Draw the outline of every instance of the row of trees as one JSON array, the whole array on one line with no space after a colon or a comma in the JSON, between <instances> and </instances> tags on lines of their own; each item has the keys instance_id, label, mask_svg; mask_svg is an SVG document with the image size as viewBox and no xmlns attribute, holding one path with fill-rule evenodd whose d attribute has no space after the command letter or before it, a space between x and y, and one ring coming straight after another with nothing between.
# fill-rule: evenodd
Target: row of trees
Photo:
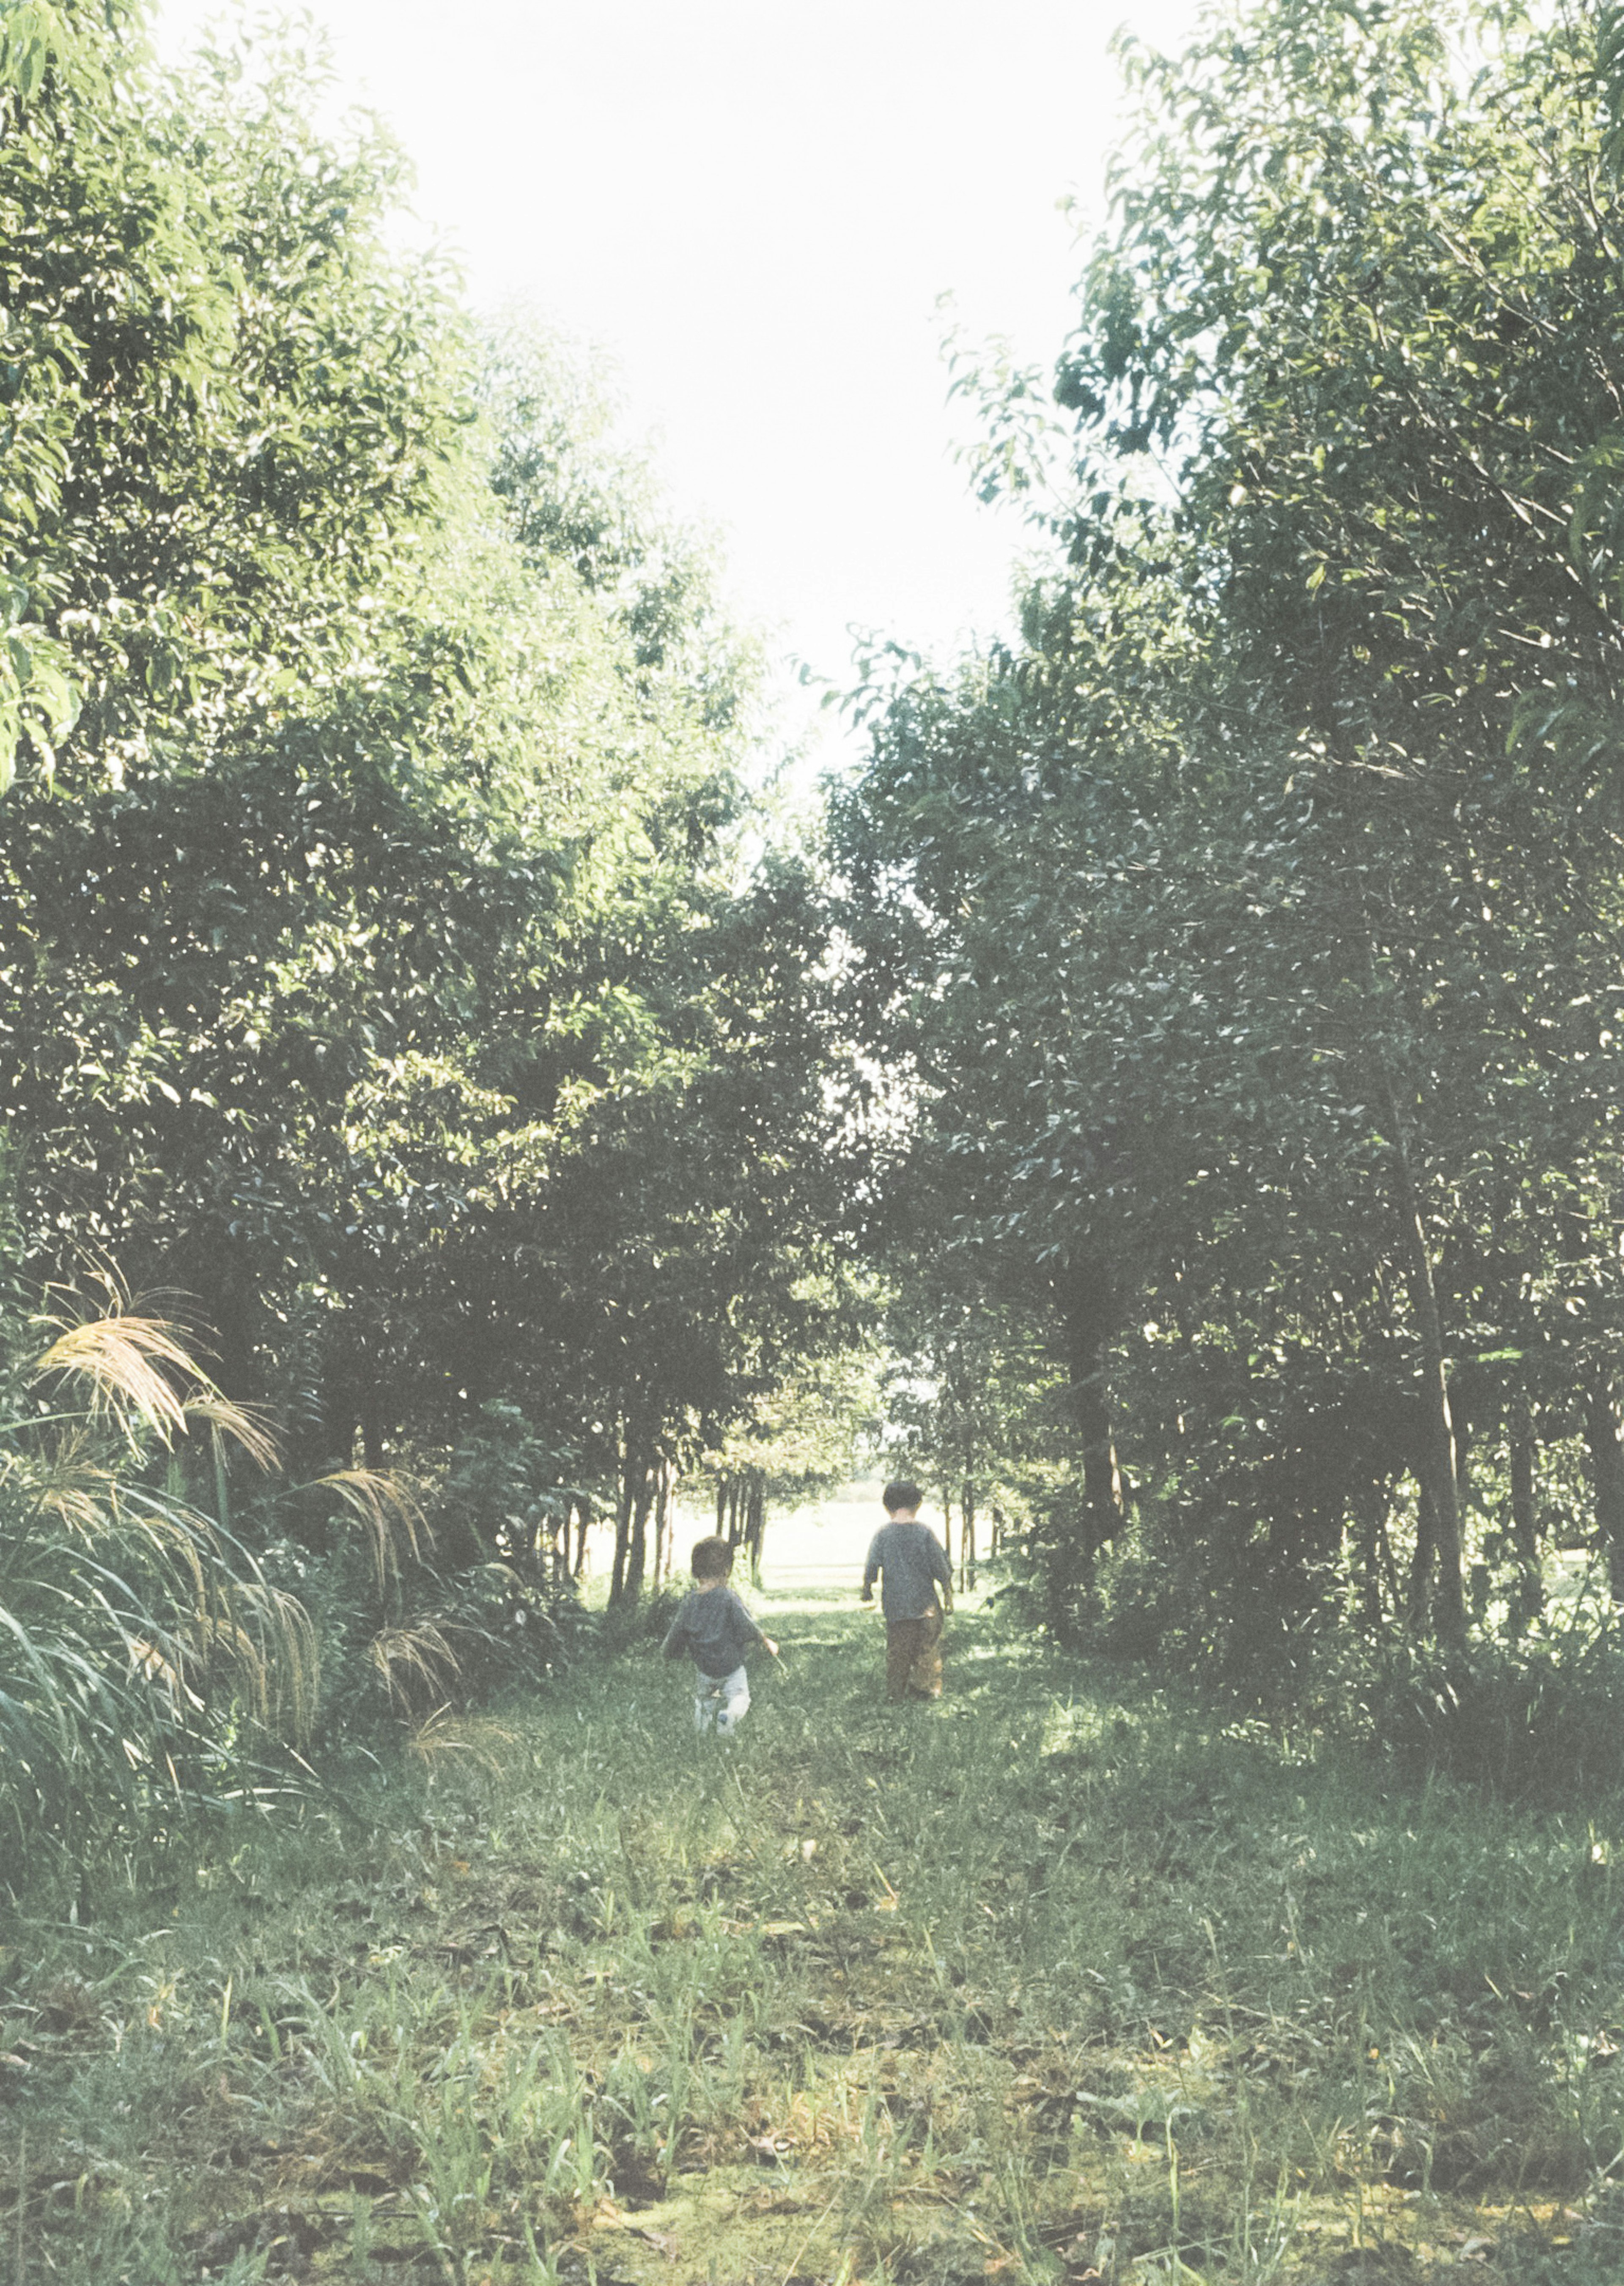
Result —
<instances>
[{"instance_id":1,"label":"row of trees","mask_svg":"<svg viewBox=\"0 0 1624 2286\"><path fill-rule=\"evenodd\" d=\"M615 1591L637 1596L676 1464L750 1432L787 1377L847 1342L856 1305L841 1242L843 1129L832 1088L825 901L773 802L758 660L721 606L706 545L674 524L613 432L594 371L524 321L477 327L441 266L390 250L401 167L374 127L319 130L322 64L298 47L225 43L172 76L149 60L138 7L61 0L0 12L0 1070L10 1273L26 1296L105 1270L197 1331L222 1400L272 1423L295 1482L398 1467L438 1488L438 1565L548 1582L577 1558L587 1513L619 1514ZM240 1541L276 1541L283 1584L348 1562L342 1499L234 1508L228 1455L190 1489Z\"/></svg>"},{"instance_id":2,"label":"row of trees","mask_svg":"<svg viewBox=\"0 0 1624 2286\"><path fill-rule=\"evenodd\" d=\"M901 658L863 694L873 758L835 808L858 1015L876 1060L918 1091L887 1242L903 1262L918 1383L953 1471L1025 1484L1054 1621L1075 1628L1129 1514L1196 1587L1202 1627L1294 1623L1322 1601L1460 1640L1471 1606L1517 1621L1537 1607L1546 1546L1589 1541L1624 1594L1624 1238L1618 1127L1624 1068L1624 11L1480 0L1261 0L1213 20L1180 60L1125 51L1143 101L1055 376L959 374L983 406L982 489L1025 494L1053 564L1029 584L1020 643L938 674Z\"/></svg>"},{"instance_id":3,"label":"row of trees","mask_svg":"<svg viewBox=\"0 0 1624 2286\"><path fill-rule=\"evenodd\" d=\"M872 757L832 801L835 898L765 796L756 663L717 603L709 562L614 445L593 374L531 327L475 328L437 267L389 251L396 162L373 131L317 133L308 56L228 46L171 79L143 59L138 17L72 1L0 19L0 382L9 433L0 514L4 749L17 759L0 810L0 1062L20 1292L107 1265L210 1329L220 1399L272 1415L296 1480L406 1462L438 1481L441 1566L558 1580L577 1564L589 1513L616 1517L613 1594L631 1601L669 1564L674 1476L702 1454L728 1534L759 1557L766 1499L839 1472L853 1419L880 1415L976 1539L1021 1517L1058 1628L1075 1631L1098 1594L1105 1550L1171 1561L1205 1636L1278 1632L1325 1606L1460 1641L1471 1617L1531 1618L1552 1541L1593 1543L1624 1592L1619 930L1624 26L1619 9L1250 0L1176 62L1129 52L1144 101L1056 377L959 373L983 411L982 489L1023 494L1049 553L1026 589L1021 642L937 674L900 655L858 695ZM317 1563L342 1558L333 1501L264 1510ZM884 1288L893 1360L883 1389L861 1337Z\"/></svg>"}]
</instances>

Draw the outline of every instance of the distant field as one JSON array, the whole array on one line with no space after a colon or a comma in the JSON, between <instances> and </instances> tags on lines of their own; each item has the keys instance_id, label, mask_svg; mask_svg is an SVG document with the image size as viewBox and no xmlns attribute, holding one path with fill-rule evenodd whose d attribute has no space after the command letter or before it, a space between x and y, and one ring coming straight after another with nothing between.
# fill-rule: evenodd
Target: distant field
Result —
<instances>
[{"instance_id":1,"label":"distant field","mask_svg":"<svg viewBox=\"0 0 1624 2286\"><path fill-rule=\"evenodd\" d=\"M853 1484L823 1501L793 1510L769 1509L764 1545L763 1585L769 1591L809 1588L834 1590L848 1586L855 1598L860 1587L864 1556L873 1532L885 1519L880 1502L881 1480ZM713 1517L705 1509L678 1504L674 1579L686 1573L687 1554L693 1540L713 1530ZM612 1564L612 1533L597 1530L588 1538L589 1588L606 1580ZM941 1517L926 1510L926 1520L940 1531Z\"/></svg>"}]
</instances>

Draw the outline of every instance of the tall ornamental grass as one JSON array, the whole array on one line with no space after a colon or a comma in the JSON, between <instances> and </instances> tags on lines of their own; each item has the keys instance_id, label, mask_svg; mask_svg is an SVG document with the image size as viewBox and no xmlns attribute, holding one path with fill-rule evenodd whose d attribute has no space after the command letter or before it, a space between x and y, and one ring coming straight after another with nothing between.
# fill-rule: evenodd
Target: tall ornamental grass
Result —
<instances>
[{"instance_id":1,"label":"tall ornamental grass","mask_svg":"<svg viewBox=\"0 0 1624 2286\"><path fill-rule=\"evenodd\" d=\"M75 1853L138 1825L144 1830L251 1789L262 1743L304 1731L313 1713L318 1679L315 1637L301 1604L266 1582L252 1558L198 1502L198 1486L223 1486L230 1447L269 1469L276 1454L264 1427L222 1397L173 1327L114 1305L104 1315L51 1328L46 1346L12 1361L0 1385L0 1830L11 1843Z\"/></svg>"}]
</instances>

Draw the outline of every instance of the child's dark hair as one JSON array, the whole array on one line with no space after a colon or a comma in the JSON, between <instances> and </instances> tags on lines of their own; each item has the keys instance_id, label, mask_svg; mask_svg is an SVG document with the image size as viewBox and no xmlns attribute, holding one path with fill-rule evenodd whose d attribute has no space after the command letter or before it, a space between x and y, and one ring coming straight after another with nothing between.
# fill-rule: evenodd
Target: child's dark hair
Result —
<instances>
[{"instance_id":1,"label":"child's dark hair","mask_svg":"<svg viewBox=\"0 0 1624 2286\"><path fill-rule=\"evenodd\" d=\"M714 1534L699 1540L693 1546L690 1560L692 1575L698 1580L723 1580L730 1574L734 1561L734 1549L726 1540Z\"/></svg>"},{"instance_id":2,"label":"child's dark hair","mask_svg":"<svg viewBox=\"0 0 1624 2286\"><path fill-rule=\"evenodd\" d=\"M917 1510L923 1504L924 1495L919 1486L910 1480L898 1480L887 1485L882 1494L882 1504L887 1512L893 1515L901 1510Z\"/></svg>"}]
</instances>

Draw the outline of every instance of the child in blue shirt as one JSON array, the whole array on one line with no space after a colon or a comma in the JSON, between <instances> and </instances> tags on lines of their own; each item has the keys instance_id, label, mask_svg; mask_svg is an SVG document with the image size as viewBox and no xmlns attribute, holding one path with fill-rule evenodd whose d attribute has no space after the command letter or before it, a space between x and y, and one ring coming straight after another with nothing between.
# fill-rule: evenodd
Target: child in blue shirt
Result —
<instances>
[{"instance_id":1,"label":"child in blue shirt","mask_svg":"<svg viewBox=\"0 0 1624 2286\"><path fill-rule=\"evenodd\" d=\"M865 1565L861 1599L871 1603L875 1580L882 1579L882 1611L887 1626L887 1694L890 1700L941 1697L942 1686L941 1646L944 1608L952 1609L951 1572L942 1543L917 1515L924 1495L912 1481L900 1480L887 1486L882 1497L888 1521L873 1536Z\"/></svg>"},{"instance_id":2,"label":"child in blue shirt","mask_svg":"<svg viewBox=\"0 0 1624 2286\"><path fill-rule=\"evenodd\" d=\"M777 1659L779 1648L757 1628L737 1593L727 1584L733 1565L734 1549L720 1536L709 1536L696 1542L690 1558L695 1586L681 1604L662 1648L666 1658L693 1657L696 1667L695 1724L701 1734L713 1728L719 1736L731 1736L751 1704L745 1659L758 1644Z\"/></svg>"}]
</instances>

